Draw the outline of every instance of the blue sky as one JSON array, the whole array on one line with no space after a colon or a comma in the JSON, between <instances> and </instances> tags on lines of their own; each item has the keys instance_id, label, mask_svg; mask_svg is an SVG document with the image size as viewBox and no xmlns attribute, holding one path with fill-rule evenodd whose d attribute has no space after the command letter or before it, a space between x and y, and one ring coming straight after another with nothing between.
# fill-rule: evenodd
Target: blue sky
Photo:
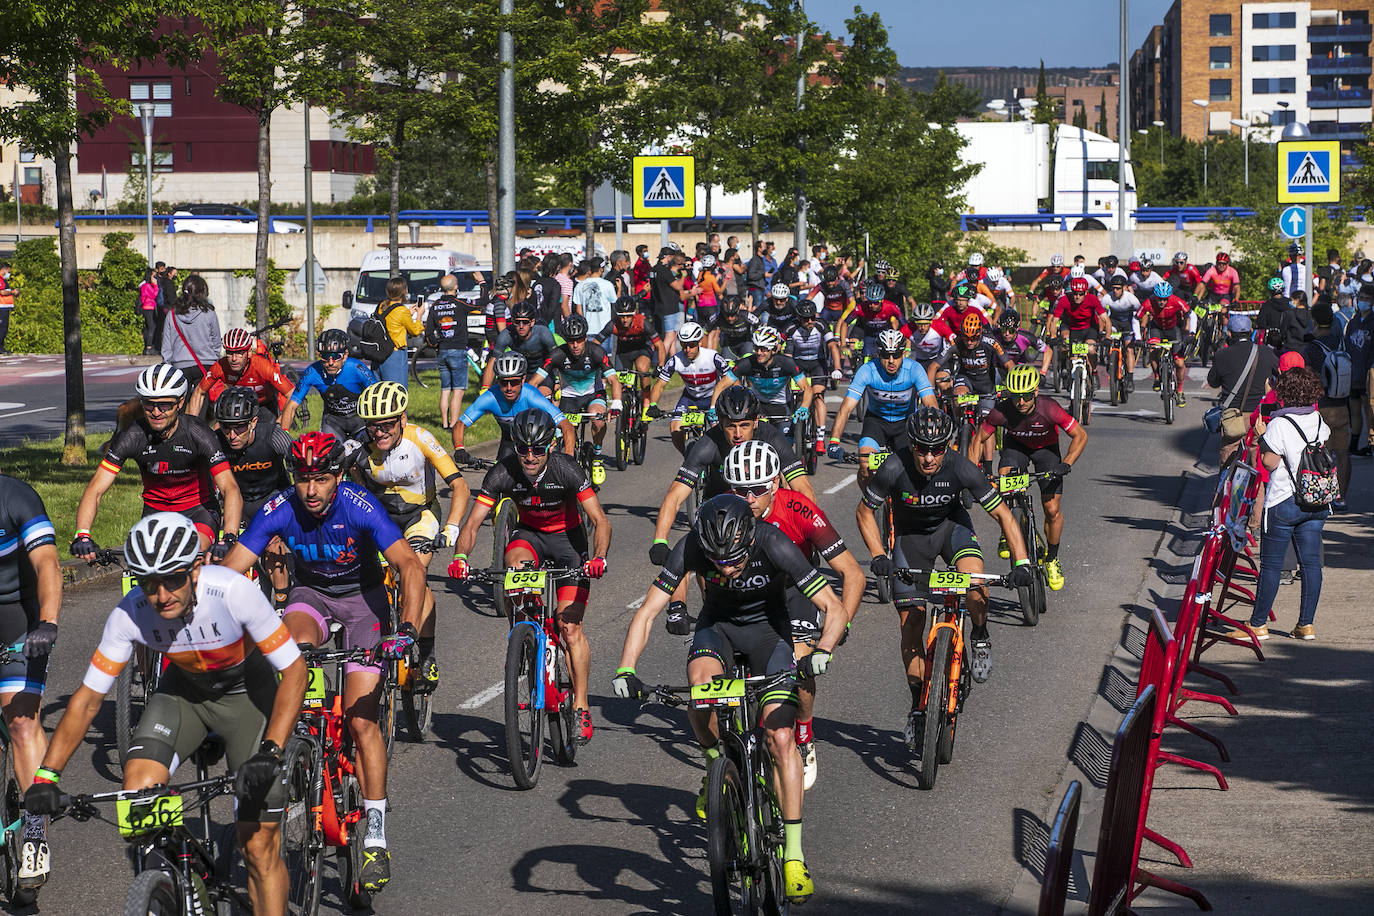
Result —
<instances>
[{"instance_id":1,"label":"blue sky","mask_svg":"<svg viewBox=\"0 0 1374 916\"><path fill-rule=\"evenodd\" d=\"M902 66L1036 66L1042 57L1047 66L1096 66L1117 60L1118 3L1107 0L986 0L972 4L933 0L804 0L808 16L834 35L845 34L844 21L851 16L856 3L866 11L879 13L889 32L889 40ZM1129 51L1137 49L1150 27L1161 22L1172 0L1129 0Z\"/></svg>"}]
</instances>

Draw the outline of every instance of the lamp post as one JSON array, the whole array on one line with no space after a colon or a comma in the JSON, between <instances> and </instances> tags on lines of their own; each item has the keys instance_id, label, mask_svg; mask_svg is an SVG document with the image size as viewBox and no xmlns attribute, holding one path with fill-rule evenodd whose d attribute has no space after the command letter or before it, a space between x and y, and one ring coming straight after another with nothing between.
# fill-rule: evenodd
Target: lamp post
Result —
<instances>
[{"instance_id":1,"label":"lamp post","mask_svg":"<svg viewBox=\"0 0 1374 916\"><path fill-rule=\"evenodd\" d=\"M1204 198L1206 198L1208 193L1208 185L1207 144L1209 128L1207 110L1210 101L1201 99L1193 99L1192 102L1203 109L1204 131L1202 140L1204 156Z\"/></svg>"},{"instance_id":2,"label":"lamp post","mask_svg":"<svg viewBox=\"0 0 1374 916\"><path fill-rule=\"evenodd\" d=\"M1248 189L1249 181L1248 157L1249 149L1248 138L1250 123L1241 119L1231 119L1229 124L1242 128L1245 147L1244 164L1245 185Z\"/></svg>"},{"instance_id":3,"label":"lamp post","mask_svg":"<svg viewBox=\"0 0 1374 916\"><path fill-rule=\"evenodd\" d=\"M796 217L794 235L794 244L801 258L807 257L807 201L804 169L799 173L796 194ZM797 5L798 22L797 27L795 51L798 64L798 72L796 90L796 110L800 115L804 106L804 94L807 71L802 61L806 22L804 0L798 0ZM805 154L805 136L800 136L798 145L801 152Z\"/></svg>"},{"instance_id":4,"label":"lamp post","mask_svg":"<svg viewBox=\"0 0 1374 916\"><path fill-rule=\"evenodd\" d=\"M155 116L155 105L150 103L141 103L139 107L144 137L146 219L147 262L150 268L154 263L152 189L151 185L152 167L152 133Z\"/></svg>"},{"instance_id":5,"label":"lamp post","mask_svg":"<svg viewBox=\"0 0 1374 916\"><path fill-rule=\"evenodd\" d=\"M1160 168L1163 169L1164 161L1164 132L1165 122L1160 120L1153 120L1152 125L1159 130L1159 146Z\"/></svg>"}]
</instances>

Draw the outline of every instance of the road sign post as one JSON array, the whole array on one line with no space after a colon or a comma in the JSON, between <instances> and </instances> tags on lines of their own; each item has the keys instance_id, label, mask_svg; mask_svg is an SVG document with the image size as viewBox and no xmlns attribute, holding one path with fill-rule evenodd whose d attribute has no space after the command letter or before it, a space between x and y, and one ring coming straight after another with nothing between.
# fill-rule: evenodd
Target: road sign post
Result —
<instances>
[{"instance_id":1,"label":"road sign post","mask_svg":"<svg viewBox=\"0 0 1374 916\"><path fill-rule=\"evenodd\" d=\"M1339 141L1318 141L1293 138L1277 143L1277 203L1301 204L1304 253L1308 263L1306 290L1310 305L1312 294L1313 235L1312 230L1312 204L1340 203L1341 156ZM1281 219L1281 230L1287 235L1297 208L1290 206ZM1285 136L1305 136L1306 130L1289 132L1286 128Z\"/></svg>"}]
</instances>

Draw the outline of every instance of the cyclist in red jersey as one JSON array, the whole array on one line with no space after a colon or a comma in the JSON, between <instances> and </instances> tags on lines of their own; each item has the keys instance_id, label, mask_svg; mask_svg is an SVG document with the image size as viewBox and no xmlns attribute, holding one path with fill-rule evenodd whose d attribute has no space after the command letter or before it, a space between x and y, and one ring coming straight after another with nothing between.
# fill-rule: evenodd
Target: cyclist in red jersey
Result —
<instances>
[{"instance_id":1,"label":"cyclist in red jersey","mask_svg":"<svg viewBox=\"0 0 1374 916\"><path fill-rule=\"evenodd\" d=\"M1180 406L1186 406L1186 399L1183 393L1186 347L1196 324L1196 317L1187 303L1174 294L1171 284L1166 280L1156 284L1151 294L1137 314L1143 337L1148 341L1154 339L1174 341L1171 348L1176 376L1176 403ZM1151 352L1151 366L1154 377L1153 390L1160 391L1160 357L1156 350Z\"/></svg>"},{"instance_id":2,"label":"cyclist in red jersey","mask_svg":"<svg viewBox=\"0 0 1374 916\"><path fill-rule=\"evenodd\" d=\"M1100 335L1110 335L1110 319L1099 298L1089 291L1089 281L1082 276L1070 280L1068 293L1059 299L1050 314L1045 337L1052 339L1057 338L1062 320L1070 343L1085 341L1089 344L1089 363L1096 369L1096 341Z\"/></svg>"},{"instance_id":3,"label":"cyclist in red jersey","mask_svg":"<svg viewBox=\"0 0 1374 916\"><path fill-rule=\"evenodd\" d=\"M199 417L206 397L214 404L225 390L232 387L244 387L252 389L260 405L271 413L274 418L279 415L294 392L294 383L287 379L279 366L266 354L254 351L254 337L242 328L234 328L225 334L222 341L225 355L212 364L193 392L187 405L187 414Z\"/></svg>"},{"instance_id":4,"label":"cyclist in red jersey","mask_svg":"<svg viewBox=\"0 0 1374 916\"><path fill-rule=\"evenodd\" d=\"M981 296L974 298L974 290L968 282L960 280L954 284L951 291L951 297L953 301L940 310L931 324L931 329L952 343L962 329L965 317L971 311L981 316L983 324L991 324L990 319L983 303L976 300L986 298Z\"/></svg>"},{"instance_id":5,"label":"cyclist in red jersey","mask_svg":"<svg viewBox=\"0 0 1374 916\"><path fill-rule=\"evenodd\" d=\"M1240 279L1237 271L1231 264L1230 254L1226 252L1219 252L1213 265L1202 275L1197 297L1212 302L1233 298L1240 285Z\"/></svg>"},{"instance_id":6,"label":"cyclist in red jersey","mask_svg":"<svg viewBox=\"0 0 1374 916\"><path fill-rule=\"evenodd\" d=\"M721 472L733 493L747 501L754 515L778 528L814 563L818 553L842 579L841 602L848 620L852 620L862 599L867 579L857 560L823 512L810 498L796 491L780 488L781 461L777 451L765 441L751 440L734 447L727 456ZM795 656L799 662L812 652L822 632L819 610L793 584L786 589ZM804 760L804 788L810 788L816 777L816 759L812 726L816 679L807 677L800 685L795 741Z\"/></svg>"},{"instance_id":7,"label":"cyclist in red jersey","mask_svg":"<svg viewBox=\"0 0 1374 916\"><path fill-rule=\"evenodd\" d=\"M1042 283L1046 283L1055 278L1059 278L1062 284L1069 281L1070 268L1064 265L1064 259L1062 254L1051 255L1050 266L1038 274L1029 287L1029 291L1033 296Z\"/></svg>"},{"instance_id":8,"label":"cyclist in red jersey","mask_svg":"<svg viewBox=\"0 0 1374 916\"><path fill-rule=\"evenodd\" d=\"M1174 255L1171 268L1163 274L1163 279L1171 284L1178 295L1185 300L1191 299L1196 288L1202 284L1202 277L1195 267L1188 262L1188 256L1186 252L1180 251Z\"/></svg>"}]
</instances>

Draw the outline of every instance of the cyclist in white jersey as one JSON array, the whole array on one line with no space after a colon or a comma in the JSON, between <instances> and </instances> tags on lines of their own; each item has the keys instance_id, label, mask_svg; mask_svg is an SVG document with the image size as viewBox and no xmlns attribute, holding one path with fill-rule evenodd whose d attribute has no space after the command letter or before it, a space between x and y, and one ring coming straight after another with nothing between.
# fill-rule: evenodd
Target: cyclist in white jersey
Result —
<instances>
[{"instance_id":1,"label":"cyclist in white jersey","mask_svg":"<svg viewBox=\"0 0 1374 916\"><path fill-rule=\"evenodd\" d=\"M932 325L935 317L935 308L927 303L919 303L913 311L912 317L902 331L910 339L910 358L916 361L926 368L929 375L933 365L943 357L951 345Z\"/></svg>"},{"instance_id":2,"label":"cyclist in white jersey","mask_svg":"<svg viewBox=\"0 0 1374 916\"><path fill-rule=\"evenodd\" d=\"M827 417L824 396L827 378L837 381L842 378L838 340L826 323L817 316L816 304L807 298L796 304L796 323L787 328L784 334L784 350L808 377L812 390L811 408L817 427L817 451L823 452Z\"/></svg>"},{"instance_id":3,"label":"cyclist in white jersey","mask_svg":"<svg viewBox=\"0 0 1374 916\"><path fill-rule=\"evenodd\" d=\"M1136 315L1140 311L1141 304L1134 292L1130 291L1128 279L1118 274L1112 277L1109 286L1108 292L1100 297L1103 308L1107 310L1113 331L1123 333L1125 342L1141 339L1141 330ZM1126 364L1125 369L1128 391L1134 391L1133 374L1136 363L1137 353L1134 347L1124 346Z\"/></svg>"},{"instance_id":4,"label":"cyclist in white jersey","mask_svg":"<svg viewBox=\"0 0 1374 916\"><path fill-rule=\"evenodd\" d=\"M682 430L681 414L687 407L695 407L704 412L710 408L712 395L716 384L729 371L729 362L716 351L701 345L705 332L700 324L688 321L679 329L677 340L682 349L673 354L659 369L650 396L647 412L651 418L662 417L664 412L658 407L658 399L675 372L683 378L684 387L670 422L670 429L673 441L680 453L685 451L685 434Z\"/></svg>"}]
</instances>

